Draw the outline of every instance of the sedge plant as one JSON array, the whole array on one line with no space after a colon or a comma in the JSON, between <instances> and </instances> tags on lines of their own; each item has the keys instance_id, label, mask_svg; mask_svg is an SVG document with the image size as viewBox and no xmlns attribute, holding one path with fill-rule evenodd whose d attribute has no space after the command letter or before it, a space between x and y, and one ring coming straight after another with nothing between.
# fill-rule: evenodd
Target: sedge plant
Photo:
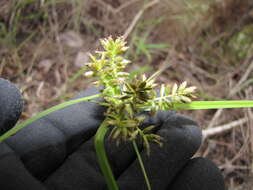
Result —
<instances>
[{"instance_id":1,"label":"sedge plant","mask_svg":"<svg viewBox=\"0 0 253 190\"><path fill-rule=\"evenodd\" d=\"M101 97L105 101L96 103L107 107L105 113L105 119L97 130L95 137L95 147L100 167L109 190L119 190L118 186L114 177L107 158L104 143L105 134L110 131L109 137L117 144L126 141L132 142L135 151L148 189L152 189L144 166L137 146L136 141L141 142L148 155L150 154L150 143L155 143L162 147L163 139L158 135L153 133L154 126L148 126L144 128L140 127L145 118L143 114L144 112L153 116L159 110L186 110L207 109L230 108L240 108L253 107L253 101L248 100L228 101L191 101L195 96L196 87L192 86L187 86L187 82L184 82L179 85L175 84L171 87L164 84L160 86L158 91L155 89L159 86L155 82L156 77L162 72L160 70L149 77L145 75L137 76L133 77L124 70L130 61L122 57L128 48L123 38L119 37L115 40L110 37L101 41L102 51L96 51L94 55L90 55L90 62L86 66L89 70L84 73L87 77L92 76L98 79L93 83L101 88L101 93L91 96L73 100L60 104L42 112L27 120L18 124L0 137L0 143L34 121L41 118L50 113L68 106L74 104L84 101L89 101L95 98Z\"/></svg>"}]
</instances>

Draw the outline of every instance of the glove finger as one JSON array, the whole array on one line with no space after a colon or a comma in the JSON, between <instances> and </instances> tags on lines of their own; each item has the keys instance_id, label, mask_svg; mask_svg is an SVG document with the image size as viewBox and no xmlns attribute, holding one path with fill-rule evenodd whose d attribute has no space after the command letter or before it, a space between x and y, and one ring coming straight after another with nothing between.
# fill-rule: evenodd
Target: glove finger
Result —
<instances>
[{"instance_id":1,"label":"glove finger","mask_svg":"<svg viewBox=\"0 0 253 190\"><path fill-rule=\"evenodd\" d=\"M32 176L27 170L24 166L20 159L18 157L5 143L1 143L0 146L0 186L1 190L46 190L45 186Z\"/></svg>"},{"instance_id":2,"label":"glove finger","mask_svg":"<svg viewBox=\"0 0 253 190\"><path fill-rule=\"evenodd\" d=\"M151 152L149 157L145 152L141 152L142 159L153 190L161 190L166 189L176 175L193 155L197 150L201 143L201 133L195 122L183 116L175 114L171 117L163 124L161 128L157 133L159 135L163 137L163 147L160 147L151 143ZM138 186L138 189L147 189L141 169L139 165L138 160L135 160L129 168L119 177L118 182L121 189L134 189Z\"/></svg>"},{"instance_id":3,"label":"glove finger","mask_svg":"<svg viewBox=\"0 0 253 190\"><path fill-rule=\"evenodd\" d=\"M83 144L79 149L67 158L63 165L52 174L45 182L47 186L51 186L55 189L72 189L69 187L75 187L75 190L88 189L102 189L105 187L105 183L104 179L102 175L98 164L94 146L94 138L93 138ZM110 140L106 139L105 144L107 154L111 167L116 178L124 171L125 171L130 164L136 159L136 155L133 149L132 143L122 143L118 146L116 146L115 142L111 142ZM163 122L167 118L171 116L173 112L161 112L155 116L146 120L144 125L149 125L153 124L159 127Z\"/></svg>"},{"instance_id":4,"label":"glove finger","mask_svg":"<svg viewBox=\"0 0 253 190\"><path fill-rule=\"evenodd\" d=\"M225 186L223 177L222 176L220 171L214 163L207 159L201 158L195 158L190 160L180 173L178 174L176 178L173 182L168 189L169 190L225 190Z\"/></svg>"},{"instance_id":5,"label":"glove finger","mask_svg":"<svg viewBox=\"0 0 253 190\"><path fill-rule=\"evenodd\" d=\"M16 123L19 118L22 111L23 105L23 101L21 97L20 91L10 82L1 78L0 79L0 127L0 135L4 134L7 130L11 129Z\"/></svg>"},{"instance_id":6,"label":"glove finger","mask_svg":"<svg viewBox=\"0 0 253 190\"><path fill-rule=\"evenodd\" d=\"M82 102L77 104L69 106L61 110L52 113L47 116L36 121L23 129L13 136L6 140L6 142L20 157L25 165L34 176L41 180L45 179L48 175L62 164L67 155L74 151L80 144L93 136L101 122L103 115L103 108L92 102ZM89 88L88 90L79 94L77 98L98 93L98 90L94 88Z\"/></svg>"},{"instance_id":7,"label":"glove finger","mask_svg":"<svg viewBox=\"0 0 253 190\"><path fill-rule=\"evenodd\" d=\"M82 103L75 104L54 112L45 117L46 121L47 120L64 133L66 140L67 154L71 153L75 149L82 143L92 137L95 133L101 122L103 121L105 108L93 102L80 102ZM81 97L86 97L100 93L98 88L91 87L78 94L74 99L83 98ZM95 101L101 101L101 98L96 98Z\"/></svg>"}]
</instances>

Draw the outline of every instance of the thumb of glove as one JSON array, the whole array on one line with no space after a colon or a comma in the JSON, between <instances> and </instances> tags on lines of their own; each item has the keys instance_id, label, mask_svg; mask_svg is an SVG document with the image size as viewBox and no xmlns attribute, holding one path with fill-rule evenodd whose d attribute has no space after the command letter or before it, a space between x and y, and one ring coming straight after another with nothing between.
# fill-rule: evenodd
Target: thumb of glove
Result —
<instances>
[{"instance_id":1,"label":"thumb of glove","mask_svg":"<svg viewBox=\"0 0 253 190\"><path fill-rule=\"evenodd\" d=\"M14 126L18 120L21 114L23 106L23 101L20 92L16 87L15 85L8 81L4 79L0 78L0 135L2 135L3 134Z\"/></svg>"}]
</instances>

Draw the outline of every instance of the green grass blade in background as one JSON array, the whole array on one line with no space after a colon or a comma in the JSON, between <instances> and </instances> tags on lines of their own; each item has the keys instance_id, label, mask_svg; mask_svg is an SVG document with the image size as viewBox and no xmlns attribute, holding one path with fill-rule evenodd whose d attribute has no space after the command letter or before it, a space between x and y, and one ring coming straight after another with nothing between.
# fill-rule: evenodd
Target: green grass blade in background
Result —
<instances>
[{"instance_id":1,"label":"green grass blade in background","mask_svg":"<svg viewBox=\"0 0 253 190\"><path fill-rule=\"evenodd\" d=\"M68 82L71 83L73 82L81 76L87 69L87 67L84 67L82 68L77 72L74 74L75 75L71 77Z\"/></svg>"},{"instance_id":2,"label":"green grass blade in background","mask_svg":"<svg viewBox=\"0 0 253 190\"><path fill-rule=\"evenodd\" d=\"M146 66L143 66L131 72L129 76L130 79L133 79L134 77L144 73L147 72L151 71L151 67L148 65L144 65Z\"/></svg>"},{"instance_id":3,"label":"green grass blade in background","mask_svg":"<svg viewBox=\"0 0 253 190\"><path fill-rule=\"evenodd\" d=\"M105 149L104 142L105 135L109 128L105 121L103 121L103 122L100 126L95 136L95 147L98 160L99 164L105 179L109 190L119 190L118 186L115 179L109 164L109 162L107 158Z\"/></svg>"},{"instance_id":4,"label":"green grass blade in background","mask_svg":"<svg viewBox=\"0 0 253 190\"><path fill-rule=\"evenodd\" d=\"M18 124L14 127L5 133L1 136L0 137L0 142L4 141L4 140L13 135L17 132L23 128L27 126L33 122L53 112L71 105L74 104L79 103L84 101L88 101L95 98L99 97L99 94L95 94L97 95L94 95L77 99L71 100L55 106L41 112L32 117L25 121Z\"/></svg>"},{"instance_id":5,"label":"green grass blade in background","mask_svg":"<svg viewBox=\"0 0 253 190\"><path fill-rule=\"evenodd\" d=\"M173 110L191 110L208 109L212 109L229 108L246 108L253 107L253 101L251 100L233 100L229 101L194 101L190 103L184 104L186 103L175 103L174 106Z\"/></svg>"}]
</instances>

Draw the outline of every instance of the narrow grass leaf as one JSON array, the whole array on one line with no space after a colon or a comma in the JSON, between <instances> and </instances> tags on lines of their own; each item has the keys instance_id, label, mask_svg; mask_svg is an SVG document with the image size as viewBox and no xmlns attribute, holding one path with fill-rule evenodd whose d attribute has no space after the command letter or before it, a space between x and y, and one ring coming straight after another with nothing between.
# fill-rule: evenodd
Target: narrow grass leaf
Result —
<instances>
[{"instance_id":1,"label":"narrow grass leaf","mask_svg":"<svg viewBox=\"0 0 253 190\"><path fill-rule=\"evenodd\" d=\"M229 108L246 108L253 107L253 101L251 100L232 100L228 101L194 101L190 103L175 103L174 106L173 110L190 110L207 109L212 109Z\"/></svg>"}]
</instances>

